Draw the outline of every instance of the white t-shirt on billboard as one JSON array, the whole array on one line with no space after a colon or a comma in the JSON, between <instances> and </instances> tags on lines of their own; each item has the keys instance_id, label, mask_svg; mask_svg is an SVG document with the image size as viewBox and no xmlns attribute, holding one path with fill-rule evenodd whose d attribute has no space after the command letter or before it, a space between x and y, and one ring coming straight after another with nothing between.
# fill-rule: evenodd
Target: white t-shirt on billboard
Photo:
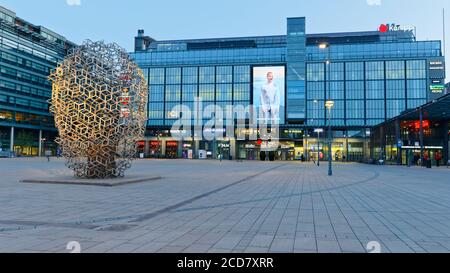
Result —
<instances>
[{"instance_id":1,"label":"white t-shirt on billboard","mask_svg":"<svg viewBox=\"0 0 450 273\"><path fill-rule=\"evenodd\" d=\"M265 113L270 112L275 116L279 113L280 107L279 87L273 82L270 83L267 83L262 86L261 91L261 103L262 111Z\"/></svg>"}]
</instances>

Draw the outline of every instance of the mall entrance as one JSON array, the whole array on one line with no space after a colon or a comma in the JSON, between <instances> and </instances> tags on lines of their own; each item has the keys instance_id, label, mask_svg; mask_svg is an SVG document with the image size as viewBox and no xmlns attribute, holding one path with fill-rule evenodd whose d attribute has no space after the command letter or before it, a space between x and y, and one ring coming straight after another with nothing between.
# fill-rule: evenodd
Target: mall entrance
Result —
<instances>
[{"instance_id":1,"label":"mall entrance","mask_svg":"<svg viewBox=\"0 0 450 273\"><path fill-rule=\"evenodd\" d=\"M408 165L408 160L410 163L410 165L417 166L421 165L421 161L420 160L421 156L421 152L420 148L402 148L401 153L401 157L402 165ZM426 159L430 159L432 163L432 166L441 166L445 165L443 153L444 151L442 147L434 147L433 149L427 148L429 149L424 149L424 158Z\"/></svg>"}]
</instances>

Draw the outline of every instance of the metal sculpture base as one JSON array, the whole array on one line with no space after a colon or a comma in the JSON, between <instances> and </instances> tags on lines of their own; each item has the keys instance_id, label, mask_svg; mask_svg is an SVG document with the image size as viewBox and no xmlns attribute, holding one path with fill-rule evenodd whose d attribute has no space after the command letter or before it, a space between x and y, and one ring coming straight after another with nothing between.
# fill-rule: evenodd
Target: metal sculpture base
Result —
<instances>
[{"instance_id":1,"label":"metal sculpture base","mask_svg":"<svg viewBox=\"0 0 450 273\"><path fill-rule=\"evenodd\" d=\"M110 187L119 186L130 184L140 183L158 180L163 178L159 176L148 177L136 176L130 176L126 178L120 178L98 179L82 179L75 177L56 177L52 178L30 179L26 179L19 182L23 183L46 184L56 184L75 185L98 186Z\"/></svg>"}]
</instances>

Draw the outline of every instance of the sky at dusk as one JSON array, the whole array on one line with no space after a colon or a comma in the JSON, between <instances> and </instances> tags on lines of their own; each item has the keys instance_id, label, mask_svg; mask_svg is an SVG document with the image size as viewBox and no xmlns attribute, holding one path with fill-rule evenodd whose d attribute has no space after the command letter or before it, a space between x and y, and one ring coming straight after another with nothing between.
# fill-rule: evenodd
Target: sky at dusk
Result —
<instances>
[{"instance_id":1,"label":"sky at dusk","mask_svg":"<svg viewBox=\"0 0 450 273\"><path fill-rule=\"evenodd\" d=\"M180 0L130 0L126 1L92 0L0 0L0 5L16 12L17 16L37 25L42 25L64 36L75 43L82 43L85 39L100 40L117 43L129 51L133 50L134 37L139 29L144 29L146 34L157 40L177 39L277 35L286 33L286 18L306 16L307 33L322 33L376 30L381 23L394 23L406 26L416 26L418 40L443 40L442 8L446 8L446 36L450 39L450 0L442 0L308 0L192 0L188 1ZM450 43L447 43L447 51L450 55ZM450 70L450 62L447 62L447 72Z\"/></svg>"}]
</instances>

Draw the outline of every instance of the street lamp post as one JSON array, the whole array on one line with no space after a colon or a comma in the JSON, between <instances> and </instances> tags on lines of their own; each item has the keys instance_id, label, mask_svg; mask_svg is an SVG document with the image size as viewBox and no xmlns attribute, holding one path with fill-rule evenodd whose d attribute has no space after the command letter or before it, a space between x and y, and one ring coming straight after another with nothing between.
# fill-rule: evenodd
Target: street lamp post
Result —
<instances>
[{"instance_id":1,"label":"street lamp post","mask_svg":"<svg viewBox=\"0 0 450 273\"><path fill-rule=\"evenodd\" d=\"M320 133L318 129L317 131L317 149L318 159L317 166L320 166L320 141L319 143L320 139Z\"/></svg>"},{"instance_id":2,"label":"street lamp post","mask_svg":"<svg viewBox=\"0 0 450 273\"><path fill-rule=\"evenodd\" d=\"M331 110L334 105L334 102L330 100L329 99L326 103L326 107L328 110L328 146L329 144L328 151L328 158L329 166L328 175L331 176L332 176L332 140L331 121Z\"/></svg>"},{"instance_id":3,"label":"street lamp post","mask_svg":"<svg viewBox=\"0 0 450 273\"><path fill-rule=\"evenodd\" d=\"M325 79L327 83L328 88L327 89L328 93L327 100L325 104L325 106L328 110L328 160L329 164L328 175L332 177L332 136L331 117L331 109L332 109L334 105L334 101L331 100L331 94L329 86L329 82L330 80L328 76L328 80L326 75L325 74ZM323 43L319 44L319 49L326 49L327 51L326 64L326 74L330 75L329 71L331 61L330 60L330 45L327 43Z\"/></svg>"},{"instance_id":4,"label":"street lamp post","mask_svg":"<svg viewBox=\"0 0 450 273\"><path fill-rule=\"evenodd\" d=\"M320 166L320 133L321 131L318 127L317 129L315 129L316 134L317 132L317 156L318 154L317 162L317 166ZM314 104L317 105L317 114L319 117L318 113L319 115L318 111L319 112L318 100L314 100Z\"/></svg>"},{"instance_id":5,"label":"street lamp post","mask_svg":"<svg viewBox=\"0 0 450 273\"><path fill-rule=\"evenodd\" d=\"M320 133L324 132L322 128L318 128L314 130L317 134L317 141L318 159L317 166L320 166Z\"/></svg>"}]
</instances>

